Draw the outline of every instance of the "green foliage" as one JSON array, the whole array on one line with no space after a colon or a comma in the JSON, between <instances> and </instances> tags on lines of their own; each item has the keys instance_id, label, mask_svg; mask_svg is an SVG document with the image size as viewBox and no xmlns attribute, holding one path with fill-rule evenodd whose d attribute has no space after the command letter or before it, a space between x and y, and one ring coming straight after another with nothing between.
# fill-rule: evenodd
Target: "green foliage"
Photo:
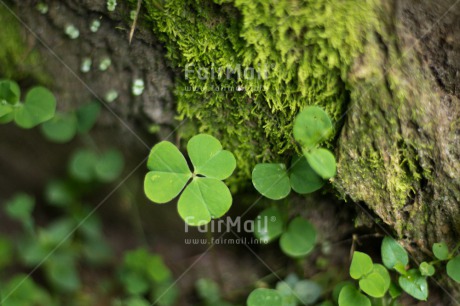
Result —
<instances>
[{"instance_id":1,"label":"green foliage","mask_svg":"<svg viewBox=\"0 0 460 306\"><path fill-rule=\"evenodd\" d=\"M291 274L286 277L286 279L277 283L276 288L282 298L282 305L285 306L309 305L313 305L320 297L323 292L322 287L317 283L313 281L304 279L305 280L300 280L295 274Z\"/></svg>"},{"instance_id":2,"label":"green foliage","mask_svg":"<svg viewBox=\"0 0 460 306\"><path fill-rule=\"evenodd\" d=\"M228 178L235 168L235 159L232 153L223 149L219 141L210 135L201 134L195 136L188 142L187 149L194 169L193 173L189 168L185 159L181 152L172 143L164 141L157 144L152 148L147 164L149 170L144 181L144 191L150 200L157 203L165 203L170 201L184 190L178 202L178 211L183 220L190 225L197 226L209 223L212 219L221 217L227 212L232 203L232 197L228 188L221 180Z\"/></svg>"},{"instance_id":3,"label":"green foliage","mask_svg":"<svg viewBox=\"0 0 460 306\"><path fill-rule=\"evenodd\" d=\"M458 256L452 259L448 261L446 268L448 276L458 283L460 283L460 256Z\"/></svg>"},{"instance_id":4,"label":"green foliage","mask_svg":"<svg viewBox=\"0 0 460 306\"><path fill-rule=\"evenodd\" d=\"M371 306L371 301L366 296L361 293L352 285L346 285L340 292L338 302L340 306Z\"/></svg>"},{"instance_id":5,"label":"green foliage","mask_svg":"<svg viewBox=\"0 0 460 306\"><path fill-rule=\"evenodd\" d=\"M301 217L296 217L284 228L285 221L280 211L276 208L268 208L260 213L257 217L255 221L254 235L264 243L268 243L280 237L280 249L287 255L296 258L304 257L310 253L315 246L317 234L315 229L311 223Z\"/></svg>"},{"instance_id":6,"label":"green foliage","mask_svg":"<svg viewBox=\"0 0 460 306\"><path fill-rule=\"evenodd\" d=\"M266 209L260 213L257 217L255 221L254 234L259 240L265 243L269 243L278 237L283 233L284 229L284 223L281 214L276 207Z\"/></svg>"},{"instance_id":7,"label":"green foliage","mask_svg":"<svg viewBox=\"0 0 460 306\"><path fill-rule=\"evenodd\" d=\"M50 120L41 125L42 134L50 141L58 143L65 143L70 141L78 134L82 135L88 133L95 123L96 122L100 112L100 105L95 102L91 102L80 107L75 110L64 113L58 113Z\"/></svg>"},{"instance_id":8,"label":"green foliage","mask_svg":"<svg viewBox=\"0 0 460 306\"><path fill-rule=\"evenodd\" d=\"M435 270L434 266L426 262L422 262L419 267L419 270L422 276L432 276L435 274Z\"/></svg>"},{"instance_id":9,"label":"green foliage","mask_svg":"<svg viewBox=\"0 0 460 306\"><path fill-rule=\"evenodd\" d=\"M266 197L274 200L278 200L286 197L290 193L291 189L290 183L285 164L270 164L260 164L256 165L252 173L252 180L253 184L257 191Z\"/></svg>"},{"instance_id":10,"label":"green foliage","mask_svg":"<svg viewBox=\"0 0 460 306\"><path fill-rule=\"evenodd\" d=\"M397 241L390 237L386 236L383 240L381 248L382 260L385 266L389 269L394 269L397 264L404 266L408 265L409 260L408 255L406 251Z\"/></svg>"},{"instance_id":11,"label":"green foliage","mask_svg":"<svg viewBox=\"0 0 460 306\"><path fill-rule=\"evenodd\" d=\"M17 125L23 128L31 128L36 126L41 123L45 122L49 120L54 117L56 106L56 100L53 94L47 89L43 87L34 87L26 95L24 104L19 104L15 111L14 110L15 115L14 120Z\"/></svg>"},{"instance_id":12,"label":"green foliage","mask_svg":"<svg viewBox=\"0 0 460 306\"><path fill-rule=\"evenodd\" d=\"M364 253L355 251L353 254L353 256L350 268L350 276L354 279L359 279L368 274L373 270L373 264L372 260L369 255L368 255Z\"/></svg>"},{"instance_id":13,"label":"green foliage","mask_svg":"<svg viewBox=\"0 0 460 306\"><path fill-rule=\"evenodd\" d=\"M312 168L304 156L300 157L294 157L291 162L290 175L290 182L292 189L296 192L300 194L305 194L313 192L320 189L324 186L325 182Z\"/></svg>"},{"instance_id":14,"label":"green foliage","mask_svg":"<svg viewBox=\"0 0 460 306\"><path fill-rule=\"evenodd\" d=\"M404 291L415 298L421 300L427 300L428 296L428 285L425 277L421 275L418 269L412 269L408 271L406 275L401 275L399 278L399 284Z\"/></svg>"},{"instance_id":15,"label":"green foliage","mask_svg":"<svg viewBox=\"0 0 460 306\"><path fill-rule=\"evenodd\" d=\"M121 175L124 165L124 159L122 154L118 151L114 149L110 149L101 154L100 154L88 149L80 149L74 153L69 164L69 172L72 177L80 181L85 182L99 181L105 183L114 181Z\"/></svg>"},{"instance_id":16,"label":"green foliage","mask_svg":"<svg viewBox=\"0 0 460 306\"><path fill-rule=\"evenodd\" d=\"M33 209L35 205L35 200L30 196L26 194L20 193L8 201L5 206L5 211L7 215L11 218L16 220L22 223L22 224L26 230L31 230L33 226L33 220L32 215Z\"/></svg>"},{"instance_id":17,"label":"green foliage","mask_svg":"<svg viewBox=\"0 0 460 306\"><path fill-rule=\"evenodd\" d=\"M316 231L312 225L306 220L300 217L297 217L291 221L286 230L282 235L280 239L280 246L282 251L286 254L292 257L301 257L305 256L310 253L313 249L316 243Z\"/></svg>"},{"instance_id":18,"label":"green foliage","mask_svg":"<svg viewBox=\"0 0 460 306\"><path fill-rule=\"evenodd\" d=\"M31 89L26 95L24 103L19 102L20 94L19 86L15 82L7 80L0 80L0 123L7 123L13 121L19 126L26 129L34 127L41 123L45 122L54 117L56 106L56 100L53 94L48 89L39 86Z\"/></svg>"},{"instance_id":19,"label":"green foliage","mask_svg":"<svg viewBox=\"0 0 460 306\"><path fill-rule=\"evenodd\" d=\"M327 113L321 108L316 106L312 106L306 108L298 114L294 122L293 131L294 139L306 150L310 150L316 147L320 143L325 141L332 135L333 127L331 120Z\"/></svg>"},{"instance_id":20,"label":"green foliage","mask_svg":"<svg viewBox=\"0 0 460 306\"><path fill-rule=\"evenodd\" d=\"M36 284L29 275L21 274L17 274L4 286L0 290L1 296L4 300L1 305L8 306L20 306L29 305L33 306L48 305L50 306L57 305L51 298L47 292Z\"/></svg>"},{"instance_id":21,"label":"green foliage","mask_svg":"<svg viewBox=\"0 0 460 306\"><path fill-rule=\"evenodd\" d=\"M441 243L437 243L433 244L432 249L433 252L436 258L440 260L445 260L449 258L449 250L447 244L444 242L439 242Z\"/></svg>"},{"instance_id":22,"label":"green foliage","mask_svg":"<svg viewBox=\"0 0 460 306\"><path fill-rule=\"evenodd\" d=\"M234 180L249 178L255 164L275 160L281 154L293 155L297 147L292 140L292 117L306 106L315 104L324 108L334 120L340 119L347 97L344 80L354 58L361 50L365 35L372 31L374 17L373 2L351 1L296 1L284 0L275 2L231 0L199 1L167 1L160 4L155 0L143 1L147 9L148 18L156 34L165 44L168 57L174 66L183 70L183 77L177 80L176 90L179 112L182 118L192 119L198 126L199 130L218 136L225 147L230 148L236 157L238 166ZM241 64L241 75L234 74L228 79L223 71L218 78L218 68L235 70ZM208 78L199 77L200 68L208 69ZM259 72L260 79L256 72L250 80L250 67ZM211 68L215 69L215 76L211 77ZM247 72L244 78L245 67Z\"/></svg>"},{"instance_id":23,"label":"green foliage","mask_svg":"<svg viewBox=\"0 0 460 306\"><path fill-rule=\"evenodd\" d=\"M282 306L282 300L281 296L277 291L272 289L259 288L252 291L247 300L247 306L263 306L267 305L274 306Z\"/></svg>"},{"instance_id":24,"label":"green foliage","mask_svg":"<svg viewBox=\"0 0 460 306\"><path fill-rule=\"evenodd\" d=\"M336 163L334 155L328 150L323 148L317 148L317 145L330 135L333 127L330 119L326 112L318 107L307 107L296 117L294 125L294 135L296 139L303 147L304 157L294 157L291 162L291 168L287 170L285 164L280 163L278 164L269 163L257 164L252 173L252 181L254 186L261 194L270 199L277 200L284 198L290 193L291 188L300 193L308 193L313 192L321 188L324 184L324 180L333 177L336 172Z\"/></svg>"},{"instance_id":25,"label":"green foliage","mask_svg":"<svg viewBox=\"0 0 460 306\"><path fill-rule=\"evenodd\" d=\"M118 273L125 292L131 298L150 293L155 302L158 298L157 304L163 306L174 305L178 293L173 281L171 272L166 266L160 256L149 252L145 249L141 248L132 251L126 252L124 256L123 263Z\"/></svg>"}]
</instances>

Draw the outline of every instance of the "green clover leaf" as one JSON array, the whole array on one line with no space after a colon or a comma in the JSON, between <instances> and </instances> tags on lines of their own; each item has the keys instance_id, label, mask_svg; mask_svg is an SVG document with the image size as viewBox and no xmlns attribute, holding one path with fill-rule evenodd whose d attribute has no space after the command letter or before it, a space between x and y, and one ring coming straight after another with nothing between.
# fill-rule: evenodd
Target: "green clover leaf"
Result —
<instances>
[{"instance_id":1,"label":"green clover leaf","mask_svg":"<svg viewBox=\"0 0 460 306\"><path fill-rule=\"evenodd\" d=\"M20 89L17 83L13 81L7 80L0 80L0 103L1 105L4 100L7 104L13 105L20 101L19 100L20 96ZM1 114L0 117L2 116Z\"/></svg>"},{"instance_id":2,"label":"green clover leaf","mask_svg":"<svg viewBox=\"0 0 460 306\"><path fill-rule=\"evenodd\" d=\"M432 247L432 250L436 258L440 260L447 260L449 257L449 249L446 243L445 242L441 242L439 243L434 243Z\"/></svg>"},{"instance_id":3,"label":"green clover leaf","mask_svg":"<svg viewBox=\"0 0 460 306\"><path fill-rule=\"evenodd\" d=\"M253 170L252 175L252 181L254 186L256 190L264 196L268 198L273 200L277 200L285 198L291 191L291 187L290 182L285 164L264 163L260 164L257 164Z\"/></svg>"},{"instance_id":4,"label":"green clover leaf","mask_svg":"<svg viewBox=\"0 0 460 306\"><path fill-rule=\"evenodd\" d=\"M388 290L390 286L391 282L390 276L387 269L383 266L379 264L373 264L373 271L369 274L362 277L359 281L359 287L367 294L372 297L379 298L383 297Z\"/></svg>"},{"instance_id":5,"label":"green clover leaf","mask_svg":"<svg viewBox=\"0 0 460 306\"><path fill-rule=\"evenodd\" d=\"M323 148L317 148L319 149L314 149L307 152L306 150L304 153L308 162L313 170L321 177L324 179L328 179L333 177L336 173L336 161L334 156L331 151Z\"/></svg>"},{"instance_id":6,"label":"green clover leaf","mask_svg":"<svg viewBox=\"0 0 460 306\"><path fill-rule=\"evenodd\" d=\"M316 243L316 231L312 224L306 220L301 217L297 217L292 220L288 226L287 230L283 233L280 239L280 247L283 252L288 255L292 257L302 257L306 255L311 252L314 247Z\"/></svg>"},{"instance_id":7,"label":"green clover leaf","mask_svg":"<svg viewBox=\"0 0 460 306\"><path fill-rule=\"evenodd\" d=\"M182 192L178 202L178 213L186 223L193 226L198 226L208 223L214 218L218 218L224 215L229 209L232 203L232 197L228 188L222 181L232 174L236 166L236 161L232 153L222 149L221 143L215 137L205 134L199 134L191 138L187 146L187 150L194 169L193 174L183 155L172 143L165 141L159 143L152 148L147 165L151 171L147 173L144 182L144 188L146 195L153 203L168 203Z\"/></svg>"},{"instance_id":8,"label":"green clover leaf","mask_svg":"<svg viewBox=\"0 0 460 306\"><path fill-rule=\"evenodd\" d=\"M304 156L300 157L294 157L291 162L290 177L290 182L292 189L296 192L300 194L305 194L313 192L323 187L325 182L312 168Z\"/></svg>"},{"instance_id":9,"label":"green clover leaf","mask_svg":"<svg viewBox=\"0 0 460 306\"><path fill-rule=\"evenodd\" d=\"M15 121L17 125L21 127L26 129L31 128L41 123L45 122L49 120L54 117L56 106L56 100L53 94L47 89L43 87L34 87L26 95L24 104L17 108L15 112Z\"/></svg>"},{"instance_id":10,"label":"green clover leaf","mask_svg":"<svg viewBox=\"0 0 460 306\"><path fill-rule=\"evenodd\" d=\"M381 249L381 253L383 264L389 269L394 269L398 263L405 267L409 261L408 255L406 251L397 241L390 237L386 236L382 242Z\"/></svg>"},{"instance_id":11,"label":"green clover leaf","mask_svg":"<svg viewBox=\"0 0 460 306\"><path fill-rule=\"evenodd\" d=\"M447 263L446 269L448 276L458 283L460 283L460 256L456 256Z\"/></svg>"},{"instance_id":12,"label":"green clover leaf","mask_svg":"<svg viewBox=\"0 0 460 306\"><path fill-rule=\"evenodd\" d=\"M247 302L247 306L263 306L267 305L274 306L282 306L282 298L278 291L272 289L258 288L251 292L251 293L248 298Z\"/></svg>"},{"instance_id":13,"label":"green clover leaf","mask_svg":"<svg viewBox=\"0 0 460 306\"><path fill-rule=\"evenodd\" d=\"M147 173L144 183L144 189L147 196L152 202L161 203L165 203L170 201L178 195L183 189L192 176L192 174L182 153L171 142L163 141L154 146L151 151L147 164L148 167L151 171Z\"/></svg>"},{"instance_id":14,"label":"green clover leaf","mask_svg":"<svg viewBox=\"0 0 460 306\"><path fill-rule=\"evenodd\" d=\"M303 147L309 150L315 147L316 145L330 137L332 133L333 128L331 120L327 113L323 109L315 106L311 106L306 108L301 112L299 113L294 122L293 133L295 138L301 145Z\"/></svg>"},{"instance_id":15,"label":"green clover leaf","mask_svg":"<svg viewBox=\"0 0 460 306\"><path fill-rule=\"evenodd\" d=\"M353 254L352 261L350 267L350 276L354 279L359 279L373 271L373 264L372 260L370 256L366 254L361 252L355 251Z\"/></svg>"},{"instance_id":16,"label":"green clover leaf","mask_svg":"<svg viewBox=\"0 0 460 306\"><path fill-rule=\"evenodd\" d=\"M427 282L426 277L422 276L418 269L412 269L407 272L407 275L401 275L399 278L399 284L402 289L410 295L415 298L421 300L427 300L428 294L428 286Z\"/></svg>"},{"instance_id":17,"label":"green clover leaf","mask_svg":"<svg viewBox=\"0 0 460 306\"><path fill-rule=\"evenodd\" d=\"M254 235L261 241L264 243L268 243L275 239L282 234L284 226L282 217L280 212L277 208L273 207L263 210L257 217L255 221Z\"/></svg>"},{"instance_id":18,"label":"green clover leaf","mask_svg":"<svg viewBox=\"0 0 460 306\"><path fill-rule=\"evenodd\" d=\"M370 302L369 298L368 298L357 290L353 285L345 285L347 286L343 287L340 293L338 301L339 306L371 306L371 302Z\"/></svg>"}]
</instances>

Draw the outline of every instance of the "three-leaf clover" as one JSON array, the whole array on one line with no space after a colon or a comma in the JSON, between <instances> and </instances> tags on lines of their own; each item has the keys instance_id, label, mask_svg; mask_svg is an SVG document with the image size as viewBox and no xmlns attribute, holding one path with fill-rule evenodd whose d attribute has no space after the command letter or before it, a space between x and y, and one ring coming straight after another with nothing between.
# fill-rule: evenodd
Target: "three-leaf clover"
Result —
<instances>
[{"instance_id":1,"label":"three-leaf clover","mask_svg":"<svg viewBox=\"0 0 460 306\"><path fill-rule=\"evenodd\" d=\"M256 218L254 235L263 242L266 243L271 242L280 236L280 249L287 255L296 258L305 256L311 252L316 243L317 234L315 229L311 223L301 217L296 217L288 224L287 228L284 228L284 222L280 212L277 208L268 208L261 212Z\"/></svg>"},{"instance_id":2,"label":"three-leaf clover","mask_svg":"<svg viewBox=\"0 0 460 306\"><path fill-rule=\"evenodd\" d=\"M232 197L228 188L222 181L232 174L236 166L236 161L232 153L222 149L221 143L211 135L200 134L191 138L187 145L187 151L194 169L192 173L185 158L175 145L169 142L163 141L157 144L152 149L148 161L147 166L151 171L147 173L144 182L144 190L148 198L155 203L165 203L170 201L182 192L178 202L178 211L183 220L190 225L197 226L209 223L212 219L221 217L228 211L232 203Z\"/></svg>"},{"instance_id":3,"label":"three-leaf clover","mask_svg":"<svg viewBox=\"0 0 460 306\"><path fill-rule=\"evenodd\" d=\"M48 89L39 86L31 89L26 95L24 103L20 103L20 91L19 86L15 82L8 80L0 80L0 123L7 123L14 120L17 125L26 129L31 128L52 118L54 115L56 107L56 100L53 94Z\"/></svg>"},{"instance_id":4,"label":"three-leaf clover","mask_svg":"<svg viewBox=\"0 0 460 306\"><path fill-rule=\"evenodd\" d=\"M311 167L318 175L324 179L332 178L336 173L336 163L334 155L329 150L322 148L318 148L318 145L332 135L333 127L331 119L328 115L322 108L315 106L311 106L306 108L298 114L295 120L293 129L294 137L301 146L304 154Z\"/></svg>"},{"instance_id":5,"label":"three-leaf clover","mask_svg":"<svg viewBox=\"0 0 460 306\"><path fill-rule=\"evenodd\" d=\"M252 182L257 191L267 198L274 200L282 199L289 195L291 188L296 192L300 194L305 194L313 192L321 188L325 183L324 179L317 174L309 164L304 156L299 157L294 157L291 162L291 166L289 170L284 163L267 163L257 164L253 170L252 175Z\"/></svg>"}]
</instances>

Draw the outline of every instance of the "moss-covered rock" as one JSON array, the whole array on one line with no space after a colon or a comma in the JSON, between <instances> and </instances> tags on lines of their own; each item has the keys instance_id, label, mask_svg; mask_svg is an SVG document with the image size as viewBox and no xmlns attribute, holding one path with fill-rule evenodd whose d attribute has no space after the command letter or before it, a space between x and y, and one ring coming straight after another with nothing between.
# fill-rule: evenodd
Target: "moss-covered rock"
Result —
<instances>
[{"instance_id":1,"label":"moss-covered rock","mask_svg":"<svg viewBox=\"0 0 460 306\"><path fill-rule=\"evenodd\" d=\"M365 36L374 26L373 1L317 1L299 1L285 0L273 2L264 0L204 1L186 0L161 2L153 0L145 1L153 28L165 44L168 58L182 72L175 87L180 118L192 120L201 132L211 133L219 138L225 147L233 149L238 161L237 181L249 178L254 164L264 161L282 161L294 153L296 146L292 136L292 121L297 112L307 105L315 104L324 107L336 122L340 120L349 100L346 82L347 74L355 58L362 50Z\"/></svg>"}]
</instances>

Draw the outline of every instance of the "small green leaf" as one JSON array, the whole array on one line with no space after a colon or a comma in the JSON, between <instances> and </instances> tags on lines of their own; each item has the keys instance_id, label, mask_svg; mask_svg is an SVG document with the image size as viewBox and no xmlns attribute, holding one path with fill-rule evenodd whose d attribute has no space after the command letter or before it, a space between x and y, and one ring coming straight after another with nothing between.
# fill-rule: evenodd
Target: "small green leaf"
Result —
<instances>
[{"instance_id":1,"label":"small green leaf","mask_svg":"<svg viewBox=\"0 0 460 306\"><path fill-rule=\"evenodd\" d=\"M381 251L382 260L385 266L389 269L393 269L398 262L404 266L407 266L409 260L407 252L397 241L390 237L387 236L382 240Z\"/></svg>"},{"instance_id":2,"label":"small green leaf","mask_svg":"<svg viewBox=\"0 0 460 306\"><path fill-rule=\"evenodd\" d=\"M64 143L68 142L73 139L76 134L77 130L77 118L73 112L67 113L59 113L54 116L50 121L44 122L41 126L41 130L44 136L49 140L58 143Z\"/></svg>"},{"instance_id":3,"label":"small green leaf","mask_svg":"<svg viewBox=\"0 0 460 306\"><path fill-rule=\"evenodd\" d=\"M98 159L95 165L95 174L99 181L104 182L109 182L113 181L118 178L121 174L123 170L124 166L124 160L123 156L120 151L113 149L102 154Z\"/></svg>"},{"instance_id":4,"label":"small green leaf","mask_svg":"<svg viewBox=\"0 0 460 306\"><path fill-rule=\"evenodd\" d=\"M384 280L385 284L385 290L386 292L389 288L391 284L391 278L389 273L386 267L380 264L374 264L373 267L373 272L375 272L379 274Z\"/></svg>"},{"instance_id":5,"label":"small green leaf","mask_svg":"<svg viewBox=\"0 0 460 306\"><path fill-rule=\"evenodd\" d=\"M371 302L370 301L366 296L362 294L352 285L348 285L344 287L343 287L340 293L338 302L339 306L371 306Z\"/></svg>"},{"instance_id":6,"label":"small green leaf","mask_svg":"<svg viewBox=\"0 0 460 306\"><path fill-rule=\"evenodd\" d=\"M23 222L29 220L31 217L32 212L35 205L35 199L30 196L26 194L20 193L6 203L5 210L8 216L13 219Z\"/></svg>"},{"instance_id":7,"label":"small green leaf","mask_svg":"<svg viewBox=\"0 0 460 306\"><path fill-rule=\"evenodd\" d=\"M69 172L72 177L78 180L85 182L90 182L94 177L94 169L98 159L97 155L93 151L84 149L78 151L74 153L69 164Z\"/></svg>"},{"instance_id":8,"label":"small green leaf","mask_svg":"<svg viewBox=\"0 0 460 306\"><path fill-rule=\"evenodd\" d=\"M6 101L8 104L13 105L19 102L20 96L20 89L17 83L13 81L7 80L0 80L0 105L2 101ZM0 117L2 116L1 114Z\"/></svg>"},{"instance_id":9,"label":"small green leaf","mask_svg":"<svg viewBox=\"0 0 460 306\"><path fill-rule=\"evenodd\" d=\"M304 152L308 162L313 170L321 177L324 179L328 179L333 177L336 173L336 161L334 155L329 150L322 148L317 149L313 149L308 152Z\"/></svg>"},{"instance_id":10,"label":"small green leaf","mask_svg":"<svg viewBox=\"0 0 460 306\"><path fill-rule=\"evenodd\" d=\"M262 163L264 164L257 164L253 170L252 175L252 181L254 186L256 190L264 196L270 199L277 200L285 198L290 192L291 188L289 178L287 174L286 166L283 164Z\"/></svg>"},{"instance_id":11,"label":"small green leaf","mask_svg":"<svg viewBox=\"0 0 460 306\"><path fill-rule=\"evenodd\" d=\"M359 287L367 294L372 297L379 298L383 297L385 293L384 287L385 285L384 280L378 273L372 272L359 280Z\"/></svg>"},{"instance_id":12,"label":"small green leaf","mask_svg":"<svg viewBox=\"0 0 460 306\"><path fill-rule=\"evenodd\" d=\"M43 87L34 87L28 92L26 96L24 105L22 107L18 108L15 114L15 121L17 125L21 127L26 129L31 128L39 124L49 120L54 117L56 106L56 100L53 94L47 89Z\"/></svg>"},{"instance_id":13,"label":"small green leaf","mask_svg":"<svg viewBox=\"0 0 460 306\"><path fill-rule=\"evenodd\" d=\"M420 300L426 300L428 296L428 285L425 277L423 277L417 269L412 269L408 271L407 275L401 275L399 278L399 284L403 290L413 297Z\"/></svg>"},{"instance_id":14,"label":"small green leaf","mask_svg":"<svg viewBox=\"0 0 460 306\"><path fill-rule=\"evenodd\" d=\"M14 109L13 106L6 104L0 104L0 118L2 118L2 117L6 119L8 116L8 115L12 114ZM0 123L4 123L2 122L0 122ZM3 122L6 123L8 122Z\"/></svg>"},{"instance_id":15,"label":"small green leaf","mask_svg":"<svg viewBox=\"0 0 460 306\"><path fill-rule=\"evenodd\" d=\"M89 132L96 122L99 116L101 108L100 104L96 102L91 102L82 106L81 106L76 110L76 114L78 123L78 133L83 134Z\"/></svg>"},{"instance_id":16,"label":"small green leaf","mask_svg":"<svg viewBox=\"0 0 460 306\"><path fill-rule=\"evenodd\" d=\"M258 288L251 292L251 293L248 298L247 302L247 306L282 306L282 300L281 296L277 291L272 289Z\"/></svg>"},{"instance_id":17,"label":"small green leaf","mask_svg":"<svg viewBox=\"0 0 460 306\"><path fill-rule=\"evenodd\" d=\"M213 178L223 180L229 177L233 172L236 167L236 161L232 153L226 150L223 150L220 142L213 136L205 134L200 134L191 138L187 145L187 151L194 167L195 174L200 174L210 178Z\"/></svg>"},{"instance_id":18,"label":"small green leaf","mask_svg":"<svg viewBox=\"0 0 460 306\"><path fill-rule=\"evenodd\" d=\"M430 264L426 262L422 262L419 267L419 270L422 276L433 276L435 273L435 268Z\"/></svg>"},{"instance_id":19,"label":"small green leaf","mask_svg":"<svg viewBox=\"0 0 460 306\"><path fill-rule=\"evenodd\" d=\"M432 247L432 250L436 258L440 260L447 260L449 257L449 249L446 243L445 242L441 242L439 243L434 243Z\"/></svg>"},{"instance_id":20,"label":"small green leaf","mask_svg":"<svg viewBox=\"0 0 460 306\"><path fill-rule=\"evenodd\" d=\"M325 183L325 182L311 167L304 156L300 157L294 157L291 162L290 177L290 182L292 189L296 192L300 194L305 194L313 192L321 188Z\"/></svg>"},{"instance_id":21,"label":"small green leaf","mask_svg":"<svg viewBox=\"0 0 460 306\"><path fill-rule=\"evenodd\" d=\"M79 289L81 285L80 279L75 265L75 261L73 257L66 254L63 255L59 254L54 254L50 260L46 261L45 265L47 265L45 269L47 278L54 287L60 291L65 292L71 292L75 291Z\"/></svg>"},{"instance_id":22,"label":"small green leaf","mask_svg":"<svg viewBox=\"0 0 460 306\"><path fill-rule=\"evenodd\" d=\"M147 164L148 168L153 171L148 172L145 178L144 185L144 190L148 198L152 201L158 203L165 203L170 201L178 195L183 189L192 176L192 174L182 153L170 142L163 141L157 144L152 148Z\"/></svg>"},{"instance_id":23,"label":"small green leaf","mask_svg":"<svg viewBox=\"0 0 460 306\"><path fill-rule=\"evenodd\" d=\"M456 257L448 261L446 268L448 276L458 283L460 283L460 256L456 256Z\"/></svg>"},{"instance_id":24,"label":"small green leaf","mask_svg":"<svg viewBox=\"0 0 460 306\"><path fill-rule=\"evenodd\" d=\"M229 209L232 203L232 196L227 186L222 181L213 178L199 177L195 177L185 189L178 202L178 210L179 214L186 223L193 226L199 226L209 223L213 219L223 216Z\"/></svg>"},{"instance_id":25,"label":"small green leaf","mask_svg":"<svg viewBox=\"0 0 460 306\"><path fill-rule=\"evenodd\" d=\"M297 217L290 222L286 231L282 235L280 239L280 246L283 252L288 255L292 257L302 257L306 255L311 252L315 245L316 241L316 231L314 227L306 220L301 217Z\"/></svg>"},{"instance_id":26,"label":"small green leaf","mask_svg":"<svg viewBox=\"0 0 460 306\"><path fill-rule=\"evenodd\" d=\"M321 107L311 106L306 108L301 112L297 116L294 122L293 133L295 138L302 146L308 150L312 149L318 144L323 141L329 138L332 133L333 126L331 121L328 115Z\"/></svg>"},{"instance_id":27,"label":"small green leaf","mask_svg":"<svg viewBox=\"0 0 460 306\"><path fill-rule=\"evenodd\" d=\"M359 279L368 274L373 270L373 264L372 260L370 256L366 254L361 252L355 251L353 254L352 260L350 268L350 276L354 279Z\"/></svg>"},{"instance_id":28,"label":"small green leaf","mask_svg":"<svg viewBox=\"0 0 460 306\"><path fill-rule=\"evenodd\" d=\"M275 239L282 234L284 225L283 220L281 214L277 208L272 207L264 210L259 214L255 220L254 235L260 240L265 243L268 243Z\"/></svg>"}]
</instances>

